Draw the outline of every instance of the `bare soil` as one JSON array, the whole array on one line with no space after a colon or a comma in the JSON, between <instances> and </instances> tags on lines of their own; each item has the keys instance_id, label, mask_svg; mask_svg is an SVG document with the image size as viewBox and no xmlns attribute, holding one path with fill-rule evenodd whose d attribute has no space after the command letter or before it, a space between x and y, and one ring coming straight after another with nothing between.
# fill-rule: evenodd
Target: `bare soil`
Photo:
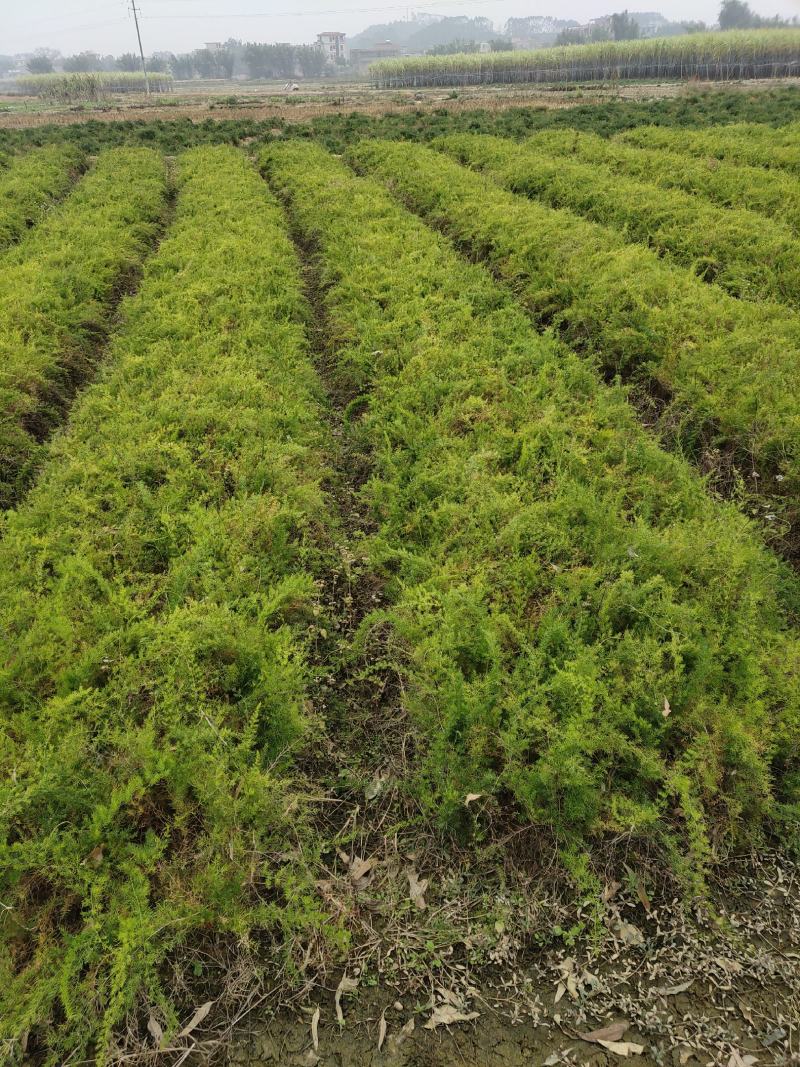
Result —
<instances>
[{"instance_id":1,"label":"bare soil","mask_svg":"<svg viewBox=\"0 0 800 1067\"><path fill-rule=\"evenodd\" d=\"M656 100L699 91L756 91L800 83L800 79L760 79L736 83L678 82L564 86L476 86L457 89L377 90L363 83L310 85L297 94L287 94L272 86L253 87L236 82L214 84L213 89L180 86L174 95L148 97L131 94L80 106L48 105L38 99L12 95L0 96L0 128L27 128L53 124L70 125L90 120L106 122L188 119L192 121L252 119L258 121L277 119L288 122L306 122L315 118L354 111L374 115L443 109L455 113L481 108L495 110L524 106L557 109L613 99Z\"/></svg>"}]
</instances>

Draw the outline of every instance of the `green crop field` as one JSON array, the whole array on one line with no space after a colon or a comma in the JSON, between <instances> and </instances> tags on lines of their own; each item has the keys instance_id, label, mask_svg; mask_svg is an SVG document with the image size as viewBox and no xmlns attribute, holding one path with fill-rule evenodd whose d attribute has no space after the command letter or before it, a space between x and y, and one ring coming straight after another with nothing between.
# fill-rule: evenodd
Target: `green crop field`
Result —
<instances>
[{"instance_id":1,"label":"green crop field","mask_svg":"<svg viewBox=\"0 0 800 1067\"><path fill-rule=\"evenodd\" d=\"M5 139L0 189L0 1061L15 1064L206 1062L205 1027L225 1039L255 1004L302 1002L312 989L328 990L341 1025L342 994L389 980L392 1001L452 1012L442 1022L472 1020L446 990L490 969L504 978L516 953L561 945L562 995L591 1015L564 956L657 920L663 901L689 925L705 914L727 931L733 863L769 857L793 870L800 844L800 218L798 130L780 92L762 114L744 98L667 113L622 105L542 123L528 113L341 121L267 130L119 124ZM627 944L642 964L663 949L662 928ZM574 925L546 924L536 907L556 893ZM791 1048L792 1026L785 1017L768 1063ZM612 912L618 890L639 912ZM320 1014L309 1009L314 1065ZM783 962L798 958L793 940L781 941ZM383 1046L387 1007L373 1017Z\"/></svg>"}]
</instances>

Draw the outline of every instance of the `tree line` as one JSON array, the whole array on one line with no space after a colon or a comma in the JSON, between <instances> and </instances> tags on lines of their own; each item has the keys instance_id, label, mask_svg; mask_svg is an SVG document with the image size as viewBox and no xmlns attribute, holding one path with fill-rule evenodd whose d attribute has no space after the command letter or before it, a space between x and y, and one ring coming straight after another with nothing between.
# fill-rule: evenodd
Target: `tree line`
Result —
<instances>
[{"instance_id":1,"label":"tree line","mask_svg":"<svg viewBox=\"0 0 800 1067\"><path fill-rule=\"evenodd\" d=\"M332 70L322 51L312 45L270 44L230 40L218 48L203 48L180 54L158 53L146 58L147 70L154 73L171 73L176 80L207 79L230 79L237 73L255 79L306 77L319 77ZM137 54L128 52L116 57L88 51L64 57L52 49L39 49L27 60L26 67L31 74L48 74L60 69L69 73L86 73L106 71L136 71L141 69L141 59Z\"/></svg>"}]
</instances>

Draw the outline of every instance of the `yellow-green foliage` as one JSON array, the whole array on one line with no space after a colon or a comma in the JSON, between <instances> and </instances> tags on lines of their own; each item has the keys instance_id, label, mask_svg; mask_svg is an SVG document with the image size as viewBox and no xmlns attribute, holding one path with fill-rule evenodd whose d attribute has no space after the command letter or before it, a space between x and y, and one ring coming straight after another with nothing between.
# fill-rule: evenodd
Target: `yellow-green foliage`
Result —
<instances>
[{"instance_id":1,"label":"yellow-green foliage","mask_svg":"<svg viewBox=\"0 0 800 1067\"><path fill-rule=\"evenodd\" d=\"M506 51L483 54L461 54L449 56L421 56L384 60L371 65L370 72L377 86L393 88L406 86L455 85L498 82L551 82L657 78L725 80L796 75L800 35L797 29L766 29L624 41L610 41L526 51Z\"/></svg>"},{"instance_id":2,"label":"yellow-green foliage","mask_svg":"<svg viewBox=\"0 0 800 1067\"><path fill-rule=\"evenodd\" d=\"M39 459L40 442L61 418L77 384L86 376L109 320L110 313L122 286L131 278L155 238L164 214L167 186L164 160L150 149L114 149L102 154L93 170L79 184L71 195L25 241L2 258L3 285L0 289L0 507L8 507L17 500Z\"/></svg>"},{"instance_id":3,"label":"yellow-green foliage","mask_svg":"<svg viewBox=\"0 0 800 1067\"><path fill-rule=\"evenodd\" d=\"M779 170L769 171L761 167L736 164L713 157L695 158L680 153L685 131L672 130L672 138L657 149L637 148L619 141L568 129L545 130L535 135L535 145L550 154L606 167L615 173L652 183L667 189L680 189L721 205L749 209L785 223L795 230L800 229L800 186L790 172Z\"/></svg>"},{"instance_id":4,"label":"yellow-green foliage","mask_svg":"<svg viewBox=\"0 0 800 1067\"><path fill-rule=\"evenodd\" d=\"M660 259L653 251L628 244L614 231L505 191L487 178L423 147L365 141L350 157L388 181L399 196L473 254L486 259L513 287L538 324L555 326L569 343L592 355L608 374L620 373L663 399L658 422L665 436L675 438L688 453L699 458L710 444L733 454L746 470L757 469L767 495L784 489L789 520L796 519L795 497L800 488L800 400L793 385L800 374L800 333L796 319L780 308L737 300ZM483 138L453 137L439 144L460 157L474 159L483 149Z\"/></svg>"},{"instance_id":5,"label":"yellow-green foliage","mask_svg":"<svg viewBox=\"0 0 800 1067\"><path fill-rule=\"evenodd\" d=\"M677 139L674 130L658 127L641 127L619 134L617 138L625 143L646 148L666 148L693 156L717 158L731 163L765 167L771 169L786 170L800 175L800 146L798 142L799 124L793 123L777 130L755 123L740 123L697 130L682 130Z\"/></svg>"},{"instance_id":6,"label":"yellow-green foliage","mask_svg":"<svg viewBox=\"0 0 800 1067\"><path fill-rule=\"evenodd\" d=\"M305 350L301 274L278 207L249 163L232 148L197 149L180 160L177 216L168 237L147 266L140 292L128 301L101 380L86 391L23 508L6 514L0 553L0 893L1 1038L15 1038L38 1023L53 1064L103 1054L110 1031L139 994L174 1026L161 962L176 948L227 936L239 943L321 925L297 832L304 809L285 778L293 744L307 727L305 637L314 612L329 506L319 486L325 474L326 444L313 369Z\"/></svg>"},{"instance_id":7,"label":"yellow-green foliage","mask_svg":"<svg viewBox=\"0 0 800 1067\"><path fill-rule=\"evenodd\" d=\"M291 144L266 148L262 166L289 203L299 232L316 247L338 374L363 393L363 415L352 428L373 451L373 473L363 492L377 527L370 543L371 562L386 575L390 607L366 622L393 629L404 700L420 738L419 776L422 795L453 825L469 818L462 800L468 792L493 793L515 803L521 816L576 845L609 832L671 841L688 852L688 866L700 873L711 843L750 839L774 819L796 819L798 794L798 645L785 620L785 594L796 600L797 586L762 547L751 526L732 507L715 502L685 462L662 451L639 425L622 391L603 385L593 366L550 337L538 335L507 292L391 199L379 183L350 176L343 165L314 146Z\"/></svg>"},{"instance_id":8,"label":"yellow-green foliage","mask_svg":"<svg viewBox=\"0 0 800 1067\"><path fill-rule=\"evenodd\" d=\"M20 239L28 229L38 222L52 203L67 192L83 164L83 154L76 147L51 145L10 159L8 166L0 172L0 250Z\"/></svg>"},{"instance_id":9,"label":"yellow-green foliage","mask_svg":"<svg viewBox=\"0 0 800 1067\"><path fill-rule=\"evenodd\" d=\"M743 209L723 209L676 189L669 190L614 173L608 169L562 157L553 158L535 137L520 144L503 138L467 137L455 139L459 157L484 169L504 187L559 208L565 208L617 230L624 238L649 245L738 297L778 300L794 307L800 306L800 243L788 227Z\"/></svg>"}]
</instances>

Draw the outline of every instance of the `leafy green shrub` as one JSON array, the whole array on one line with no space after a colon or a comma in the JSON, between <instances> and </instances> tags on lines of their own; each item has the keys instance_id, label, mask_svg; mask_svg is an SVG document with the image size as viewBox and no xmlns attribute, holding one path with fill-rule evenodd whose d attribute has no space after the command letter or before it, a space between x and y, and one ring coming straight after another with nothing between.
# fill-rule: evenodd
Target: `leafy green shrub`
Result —
<instances>
[{"instance_id":1,"label":"leafy green shrub","mask_svg":"<svg viewBox=\"0 0 800 1067\"><path fill-rule=\"evenodd\" d=\"M800 192L796 179L789 172L736 164L713 158L693 158L679 153L684 136L679 133L658 149L635 148L620 141L603 138L593 134L561 129L540 132L535 139L536 146L554 156L564 156L586 163L607 167L615 173L645 181L669 189L678 189L707 198L717 204L749 209L786 223L796 231L800 228Z\"/></svg>"},{"instance_id":2,"label":"leafy green shrub","mask_svg":"<svg viewBox=\"0 0 800 1067\"><path fill-rule=\"evenodd\" d=\"M178 1027L164 976L164 960L181 949L186 968L217 938L289 959L293 937L300 932L333 933L334 925L320 913L308 867L302 798L288 780L292 749L308 726L306 648L325 562L330 510L322 491L326 445L314 371L306 352L300 271L277 205L248 161L233 149L202 149L179 160L177 217L125 311L102 377L86 391L23 508L6 515L0 551L0 900L1 1035L11 1044L33 1026L50 1064L106 1055L112 1032L132 1006L149 1006L169 1037Z\"/></svg>"},{"instance_id":3,"label":"leafy green shrub","mask_svg":"<svg viewBox=\"0 0 800 1067\"><path fill-rule=\"evenodd\" d=\"M479 167L512 192L536 198L553 207L568 209L616 230L625 238L654 248L739 297L781 301L793 307L800 307L800 244L789 228L743 209L719 208L678 189L668 190L614 173L595 164L576 162L563 157L552 158L534 137L520 145L501 138L457 139L454 150L461 159Z\"/></svg>"},{"instance_id":4,"label":"leafy green shrub","mask_svg":"<svg viewBox=\"0 0 800 1067\"><path fill-rule=\"evenodd\" d=\"M25 243L7 253L2 262L4 284L0 293L0 507L12 506L30 479L41 450L40 443L62 417L77 386L84 380L93 362L120 292L137 270L162 225L167 195L166 171L162 158L148 149L116 149L104 154L67 200L49 215Z\"/></svg>"},{"instance_id":5,"label":"leafy green shrub","mask_svg":"<svg viewBox=\"0 0 800 1067\"><path fill-rule=\"evenodd\" d=\"M664 436L697 461L708 465L715 450L761 477L749 480L768 502L781 501L790 525L798 523L796 497L800 487L800 402L793 384L800 373L800 335L796 319L781 308L739 301L664 262L651 250L629 245L617 232L507 192L485 177L425 148L367 141L351 151L350 159L389 182L394 192L473 255L484 259L509 283L539 325L555 327L571 345L592 356L608 376L621 374L641 392L656 398L651 417ZM454 137L439 144L459 158L473 159L485 150L482 138Z\"/></svg>"},{"instance_id":6,"label":"leafy green shrub","mask_svg":"<svg viewBox=\"0 0 800 1067\"><path fill-rule=\"evenodd\" d=\"M798 125L792 122L784 127L785 132L769 130L752 123L739 123L713 129L692 131L681 137L679 145L668 130L646 126L622 135L622 139L625 143L648 148L669 148L693 156L719 158L731 163L757 166L800 173L800 147L797 143Z\"/></svg>"},{"instance_id":7,"label":"leafy green shrub","mask_svg":"<svg viewBox=\"0 0 800 1067\"><path fill-rule=\"evenodd\" d=\"M798 586L763 548L753 528L732 507L714 501L685 462L662 451L636 421L621 389L604 386L590 363L532 329L525 315L481 267L468 264L373 181L350 176L343 165L312 145L270 146L261 157L267 175L288 201L299 233L316 248L333 357L344 380L363 394L363 415L352 427L373 450L374 471L363 491L375 522L370 559L386 575L389 606L364 624L391 627L405 705L418 730L420 794L452 828L463 824L467 793L489 793L572 848L618 834L671 848L686 875L700 878L709 857L732 841L756 840L765 827L797 823L796 769L800 747L797 680L800 650L786 615L797 603Z\"/></svg>"},{"instance_id":8,"label":"leafy green shrub","mask_svg":"<svg viewBox=\"0 0 800 1067\"><path fill-rule=\"evenodd\" d=\"M0 250L17 241L36 223L42 218L51 204L67 192L83 166L83 155L77 148L67 145L52 145L10 159L8 167L0 171Z\"/></svg>"}]
</instances>

